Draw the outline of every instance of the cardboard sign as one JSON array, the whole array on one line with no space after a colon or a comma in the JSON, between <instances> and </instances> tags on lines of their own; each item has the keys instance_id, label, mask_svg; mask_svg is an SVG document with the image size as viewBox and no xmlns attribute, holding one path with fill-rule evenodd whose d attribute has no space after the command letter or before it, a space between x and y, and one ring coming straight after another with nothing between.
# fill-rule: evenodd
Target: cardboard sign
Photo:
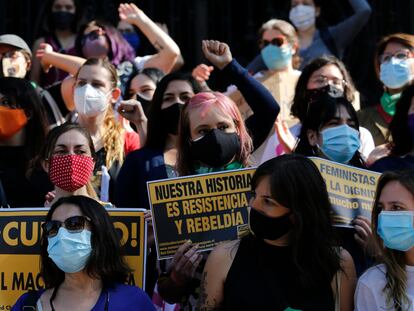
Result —
<instances>
[{"instance_id":1,"label":"cardboard sign","mask_svg":"<svg viewBox=\"0 0 414 311\"><path fill-rule=\"evenodd\" d=\"M334 226L351 227L351 222L356 216L361 215L371 218L371 212L375 196L378 179L382 174L341 164L324 159L311 157L310 159L315 163L324 179L326 183L327 189L332 207Z\"/></svg>"},{"instance_id":2,"label":"cardboard sign","mask_svg":"<svg viewBox=\"0 0 414 311\"><path fill-rule=\"evenodd\" d=\"M22 294L32 289L37 290L43 288L44 284L40 275L40 243L42 232L42 225L48 212L48 208L21 208L17 209L0 209L0 310L10 310L11 307ZM144 288L145 282L146 240L146 226L143 209L129 209L107 208L115 227L122 237L121 242L125 250L127 263L134 271L129 277L128 284Z\"/></svg>"},{"instance_id":3,"label":"cardboard sign","mask_svg":"<svg viewBox=\"0 0 414 311\"><path fill-rule=\"evenodd\" d=\"M199 244L199 251L212 249L218 242L237 239L248 230L248 207L251 189L250 184L255 168L237 170L168 179L149 182L147 184L151 207L158 259L172 258L179 246L189 239L194 243Z\"/></svg>"}]
</instances>

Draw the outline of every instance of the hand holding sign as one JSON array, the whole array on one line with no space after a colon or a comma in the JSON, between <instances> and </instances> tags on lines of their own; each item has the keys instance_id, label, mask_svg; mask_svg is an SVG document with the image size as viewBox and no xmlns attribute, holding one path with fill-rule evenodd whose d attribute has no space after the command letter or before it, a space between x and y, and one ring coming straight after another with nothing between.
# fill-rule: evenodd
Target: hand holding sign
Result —
<instances>
[{"instance_id":1,"label":"hand holding sign","mask_svg":"<svg viewBox=\"0 0 414 311\"><path fill-rule=\"evenodd\" d=\"M197 244L193 246L191 241L187 241L187 242L180 246L175 254L173 259L171 277L175 283L180 284L185 284L187 281L192 279L197 268L200 263L202 258L201 254L197 253L198 246Z\"/></svg>"}]
</instances>

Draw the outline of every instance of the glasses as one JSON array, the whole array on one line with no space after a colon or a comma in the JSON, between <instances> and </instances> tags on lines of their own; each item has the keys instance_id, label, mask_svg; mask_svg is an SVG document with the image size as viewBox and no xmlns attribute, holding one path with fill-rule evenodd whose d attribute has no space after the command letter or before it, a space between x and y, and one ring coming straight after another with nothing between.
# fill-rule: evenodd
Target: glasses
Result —
<instances>
[{"instance_id":1,"label":"glasses","mask_svg":"<svg viewBox=\"0 0 414 311\"><path fill-rule=\"evenodd\" d=\"M270 41L262 39L260 42L260 44L262 47L263 48L270 44L280 47L286 43L286 38L284 37L275 37Z\"/></svg>"},{"instance_id":2,"label":"glasses","mask_svg":"<svg viewBox=\"0 0 414 311\"><path fill-rule=\"evenodd\" d=\"M320 87L326 86L326 85L330 84L336 87L341 88L345 88L343 87L347 84L345 80L337 78L330 78L326 76L322 75L320 75L315 77L310 81L315 84L316 84Z\"/></svg>"},{"instance_id":3,"label":"glasses","mask_svg":"<svg viewBox=\"0 0 414 311\"><path fill-rule=\"evenodd\" d=\"M393 58L397 60L403 61L408 59L409 58L413 57L413 51L407 49L405 50L401 50L396 52L392 54L386 53L388 54L382 54L379 59L381 64L386 63L388 63Z\"/></svg>"},{"instance_id":4,"label":"glasses","mask_svg":"<svg viewBox=\"0 0 414 311\"><path fill-rule=\"evenodd\" d=\"M93 41L99 38L99 36L104 35L106 34L105 30L101 29L103 28L99 28L97 29L92 31L88 33L83 35L82 39L82 43L83 43L88 39L89 41Z\"/></svg>"},{"instance_id":5,"label":"glasses","mask_svg":"<svg viewBox=\"0 0 414 311\"><path fill-rule=\"evenodd\" d=\"M45 235L50 238L56 236L59 230L62 226L67 229L69 233L75 233L80 232L84 230L86 222L91 222L91 219L85 216L73 216L68 218L62 223L61 221L55 220L51 220L46 222L42 225Z\"/></svg>"}]
</instances>

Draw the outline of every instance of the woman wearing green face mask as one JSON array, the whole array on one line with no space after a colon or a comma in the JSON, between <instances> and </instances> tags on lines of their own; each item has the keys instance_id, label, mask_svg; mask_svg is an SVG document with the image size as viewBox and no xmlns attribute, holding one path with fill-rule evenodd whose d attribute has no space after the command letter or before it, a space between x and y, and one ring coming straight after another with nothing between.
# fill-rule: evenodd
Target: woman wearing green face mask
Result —
<instances>
[{"instance_id":1,"label":"woman wearing green face mask","mask_svg":"<svg viewBox=\"0 0 414 311\"><path fill-rule=\"evenodd\" d=\"M396 104L401 95L402 90L414 80L414 36L409 34L401 33L396 33L384 37L378 44L374 59L374 64L377 75L384 88L384 92L380 99L380 103L374 106L368 107L359 112L358 117L360 121L360 125L368 129L373 136L376 147L377 146L387 143L387 138L388 126L393 118L396 110ZM377 155L380 157L386 155L389 150L386 147L384 153ZM369 162L375 161L372 158Z\"/></svg>"}]
</instances>

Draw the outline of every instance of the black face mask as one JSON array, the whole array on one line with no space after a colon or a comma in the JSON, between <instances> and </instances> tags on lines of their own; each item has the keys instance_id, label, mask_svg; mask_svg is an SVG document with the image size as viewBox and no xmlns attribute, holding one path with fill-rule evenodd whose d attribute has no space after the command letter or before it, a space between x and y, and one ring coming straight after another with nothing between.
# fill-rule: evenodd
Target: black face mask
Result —
<instances>
[{"instance_id":1,"label":"black face mask","mask_svg":"<svg viewBox=\"0 0 414 311\"><path fill-rule=\"evenodd\" d=\"M343 97L344 95L343 91L334 86L330 84L327 85L321 88L313 89L306 90L305 95L306 100L308 104L310 104L315 101L319 99L322 96L330 96L334 98Z\"/></svg>"},{"instance_id":2,"label":"black face mask","mask_svg":"<svg viewBox=\"0 0 414 311\"><path fill-rule=\"evenodd\" d=\"M261 239L276 240L285 235L290 231L293 225L290 219L290 212L282 216L278 217L269 217L263 214L251 207L249 215L249 223L251 232L257 237Z\"/></svg>"},{"instance_id":3,"label":"black face mask","mask_svg":"<svg viewBox=\"0 0 414 311\"><path fill-rule=\"evenodd\" d=\"M179 103L174 103L174 104L170 106L167 108L161 110L161 118L162 126L164 126L169 134L177 135L178 133L178 126L182 109L184 105Z\"/></svg>"},{"instance_id":4,"label":"black face mask","mask_svg":"<svg viewBox=\"0 0 414 311\"><path fill-rule=\"evenodd\" d=\"M148 117L149 108L151 104L151 100L146 99L138 94L136 94L136 100L140 102L142 106L144 112L147 117Z\"/></svg>"},{"instance_id":5,"label":"black face mask","mask_svg":"<svg viewBox=\"0 0 414 311\"><path fill-rule=\"evenodd\" d=\"M73 13L62 11L55 11L57 12L52 12L52 22L56 29L63 30L67 30L71 28L73 23L75 19L75 14Z\"/></svg>"},{"instance_id":6,"label":"black face mask","mask_svg":"<svg viewBox=\"0 0 414 311\"><path fill-rule=\"evenodd\" d=\"M230 162L236 155L240 153L241 147L240 139L237 133L226 133L223 131L217 129L213 129L196 141L191 142L191 150L193 158L211 167L221 167Z\"/></svg>"}]
</instances>

